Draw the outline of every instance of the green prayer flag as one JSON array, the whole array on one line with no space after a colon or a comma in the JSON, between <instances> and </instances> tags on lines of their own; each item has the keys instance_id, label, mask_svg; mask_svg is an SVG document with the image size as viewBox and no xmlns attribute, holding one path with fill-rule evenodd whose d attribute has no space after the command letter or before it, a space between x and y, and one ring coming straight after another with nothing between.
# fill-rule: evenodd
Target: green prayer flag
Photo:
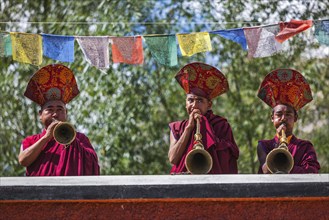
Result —
<instances>
[{"instance_id":1,"label":"green prayer flag","mask_svg":"<svg viewBox=\"0 0 329 220\"><path fill-rule=\"evenodd\" d=\"M11 56L12 54L12 47L10 35L9 33L0 33L0 57L2 57Z\"/></svg>"},{"instance_id":2,"label":"green prayer flag","mask_svg":"<svg viewBox=\"0 0 329 220\"><path fill-rule=\"evenodd\" d=\"M316 38L319 42L321 44L323 44L329 46L329 20L325 20L327 21L318 21L314 23L315 29L314 34Z\"/></svg>"},{"instance_id":3,"label":"green prayer flag","mask_svg":"<svg viewBox=\"0 0 329 220\"><path fill-rule=\"evenodd\" d=\"M149 35L148 36L144 36L145 41L152 55L158 63L168 66L174 66L178 65L177 56L176 35Z\"/></svg>"}]
</instances>

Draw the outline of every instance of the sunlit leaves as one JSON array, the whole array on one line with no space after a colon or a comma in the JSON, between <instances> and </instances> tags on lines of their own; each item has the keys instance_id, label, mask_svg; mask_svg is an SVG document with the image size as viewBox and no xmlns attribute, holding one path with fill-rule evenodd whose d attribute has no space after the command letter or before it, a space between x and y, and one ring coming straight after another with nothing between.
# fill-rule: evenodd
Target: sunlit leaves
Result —
<instances>
[{"instance_id":1,"label":"sunlit leaves","mask_svg":"<svg viewBox=\"0 0 329 220\"><path fill-rule=\"evenodd\" d=\"M311 47L320 47L314 43L307 44L305 39L298 36L288 41L291 46L285 53L265 58L248 60L246 52L237 44L217 36L212 36L213 51L186 57L179 56L179 65L171 68L157 64L144 44L145 59L143 65L112 64L107 71L102 72L91 66L85 61L81 50L76 43L75 60L72 64L64 63L74 70L81 94L69 104L69 120L81 131L87 134L96 150L99 157L102 174L168 174L170 167L167 157L169 145L169 122L186 118L185 101L184 93L174 78L176 72L186 63L196 61L206 62L221 69L228 79L230 86L230 92L214 100L213 111L228 119L232 127L234 136L240 149L239 173L256 173L258 167L256 148L258 140L273 138L274 128L270 121L270 109L255 96L260 83L267 73L276 68L288 67L300 70L311 84L314 100L300 112L300 119L295 128L298 137L311 140L316 148L323 172L328 172L329 151L328 118L329 75L328 58L306 58L302 55ZM0 1L0 21L32 21L41 23L22 23L0 24L1 30L85 36L92 35L130 36L140 34L170 34L234 28L259 24L259 22L269 23L288 20L292 17L296 18L315 19L322 18L326 15L329 4L322 1L298 1L302 4L310 4L306 11L300 11L294 6L283 10L281 5L261 1L214 1L200 6L199 1L82 1L56 0L40 1ZM8 58L1 58L0 63L0 148L0 175L23 175L25 169L18 164L17 157L22 139L41 130L41 125L38 119L38 108L23 96L28 80L38 67L15 62ZM43 66L56 61L44 57ZM294 12L288 15L285 11Z\"/></svg>"}]
</instances>

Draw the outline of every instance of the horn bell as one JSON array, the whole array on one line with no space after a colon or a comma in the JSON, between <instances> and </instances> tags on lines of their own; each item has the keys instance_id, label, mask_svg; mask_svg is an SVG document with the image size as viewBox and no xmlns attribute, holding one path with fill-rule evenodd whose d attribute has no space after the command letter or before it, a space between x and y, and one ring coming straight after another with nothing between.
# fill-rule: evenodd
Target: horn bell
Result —
<instances>
[{"instance_id":1,"label":"horn bell","mask_svg":"<svg viewBox=\"0 0 329 220\"><path fill-rule=\"evenodd\" d=\"M54 138L56 141L57 142L64 145L68 145L72 143L74 140L76 136L76 132L72 124L71 124L67 122L60 122L55 126L53 134Z\"/></svg>"}]
</instances>

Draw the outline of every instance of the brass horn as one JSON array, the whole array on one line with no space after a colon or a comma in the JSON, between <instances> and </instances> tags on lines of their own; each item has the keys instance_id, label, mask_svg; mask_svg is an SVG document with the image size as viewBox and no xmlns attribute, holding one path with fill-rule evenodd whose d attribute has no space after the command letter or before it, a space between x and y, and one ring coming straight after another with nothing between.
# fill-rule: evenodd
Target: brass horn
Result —
<instances>
[{"instance_id":1,"label":"brass horn","mask_svg":"<svg viewBox=\"0 0 329 220\"><path fill-rule=\"evenodd\" d=\"M196 125L195 142L195 143L192 150L190 151L186 157L185 161L185 165L188 171L192 174L206 174L211 170L213 163L211 155L205 150L203 145L202 142L202 136L200 132L200 120L198 117L196 120L197 124Z\"/></svg>"},{"instance_id":2,"label":"brass horn","mask_svg":"<svg viewBox=\"0 0 329 220\"><path fill-rule=\"evenodd\" d=\"M286 135L283 129L282 131L282 135L280 139L280 143L278 147L274 149L267 155L266 160L266 165L268 169L271 173L278 174L287 174L290 172L294 165L294 160L291 154L288 150L288 145Z\"/></svg>"},{"instance_id":3,"label":"brass horn","mask_svg":"<svg viewBox=\"0 0 329 220\"><path fill-rule=\"evenodd\" d=\"M55 127L53 133L54 139L59 143L67 146L73 142L76 136L76 132L73 125L68 122L59 122Z\"/></svg>"}]
</instances>

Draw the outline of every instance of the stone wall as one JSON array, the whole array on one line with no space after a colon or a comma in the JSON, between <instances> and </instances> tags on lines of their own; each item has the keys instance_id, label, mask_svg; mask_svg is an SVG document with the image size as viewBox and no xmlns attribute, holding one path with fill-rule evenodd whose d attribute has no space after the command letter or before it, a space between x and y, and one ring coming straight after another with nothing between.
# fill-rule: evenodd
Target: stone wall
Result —
<instances>
[{"instance_id":1,"label":"stone wall","mask_svg":"<svg viewBox=\"0 0 329 220\"><path fill-rule=\"evenodd\" d=\"M316 174L294 175L165 175L143 176L95 176L73 177L0 177L0 219L291 219L328 219L329 213L329 174Z\"/></svg>"}]
</instances>

